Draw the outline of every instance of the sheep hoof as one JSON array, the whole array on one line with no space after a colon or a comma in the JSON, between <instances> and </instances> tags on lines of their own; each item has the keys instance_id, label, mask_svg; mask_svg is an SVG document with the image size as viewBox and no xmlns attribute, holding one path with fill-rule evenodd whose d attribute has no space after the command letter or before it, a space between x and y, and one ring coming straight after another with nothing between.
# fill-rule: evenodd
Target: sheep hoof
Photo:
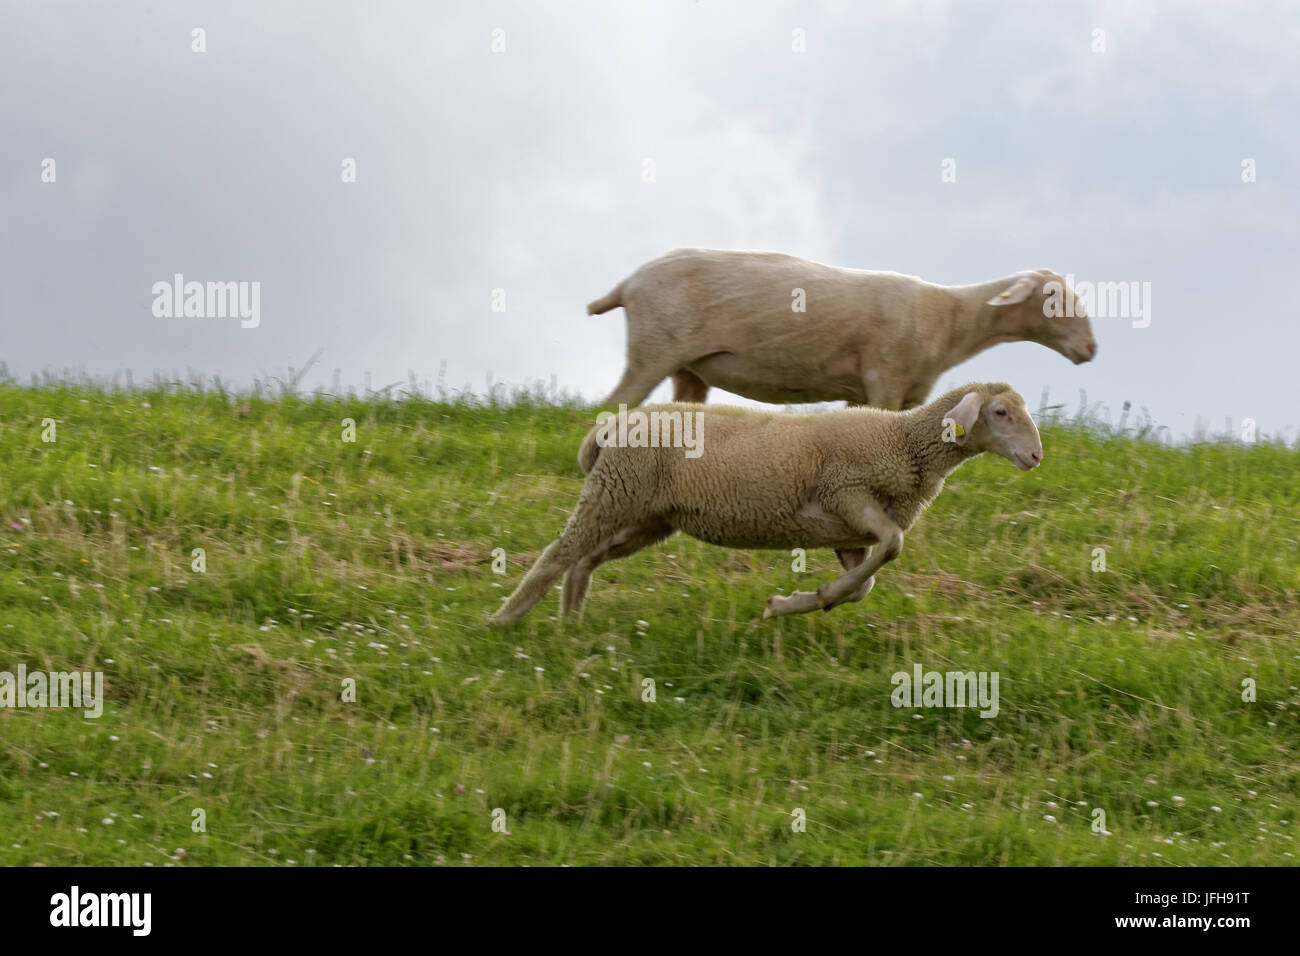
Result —
<instances>
[{"instance_id":1,"label":"sheep hoof","mask_svg":"<svg viewBox=\"0 0 1300 956\"><path fill-rule=\"evenodd\" d=\"M795 592L789 595L775 595L769 598L763 615L764 619L771 617L797 613L803 613L821 608L821 599L816 592Z\"/></svg>"}]
</instances>

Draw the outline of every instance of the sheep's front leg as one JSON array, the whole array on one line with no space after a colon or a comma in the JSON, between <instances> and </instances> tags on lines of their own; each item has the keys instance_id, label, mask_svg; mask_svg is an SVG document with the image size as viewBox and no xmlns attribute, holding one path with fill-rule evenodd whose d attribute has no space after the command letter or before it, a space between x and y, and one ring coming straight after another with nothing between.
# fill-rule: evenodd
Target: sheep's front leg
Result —
<instances>
[{"instance_id":1,"label":"sheep's front leg","mask_svg":"<svg viewBox=\"0 0 1300 956\"><path fill-rule=\"evenodd\" d=\"M819 609L823 607L817 592L797 592L788 596L775 596L769 600L764 618L781 614L798 613ZM836 549L836 555L845 571L851 571L864 561L869 549L865 548ZM849 603L862 600L874 587L875 580L873 575L856 591L841 603Z\"/></svg>"},{"instance_id":2,"label":"sheep's front leg","mask_svg":"<svg viewBox=\"0 0 1300 956\"><path fill-rule=\"evenodd\" d=\"M868 552L868 548L856 548L854 549L837 549L836 554L841 564L846 571L852 570L865 560ZM875 579L873 575L855 592L846 599L843 603L853 603L863 600L873 588L875 583Z\"/></svg>"},{"instance_id":3,"label":"sheep's front leg","mask_svg":"<svg viewBox=\"0 0 1300 956\"><path fill-rule=\"evenodd\" d=\"M775 595L768 600L764 618L818 610L830 610L838 605L863 599L874 584L874 574L886 563L896 558L902 552L903 530L873 502L846 508L850 513L841 515L848 523L879 542L870 555L830 583L818 588L816 592L795 592L789 596Z\"/></svg>"},{"instance_id":4,"label":"sheep's front leg","mask_svg":"<svg viewBox=\"0 0 1300 956\"><path fill-rule=\"evenodd\" d=\"M790 614L804 613L822 608L821 600L818 592L796 591L789 595L774 595L768 599L763 616L764 619Z\"/></svg>"}]
</instances>

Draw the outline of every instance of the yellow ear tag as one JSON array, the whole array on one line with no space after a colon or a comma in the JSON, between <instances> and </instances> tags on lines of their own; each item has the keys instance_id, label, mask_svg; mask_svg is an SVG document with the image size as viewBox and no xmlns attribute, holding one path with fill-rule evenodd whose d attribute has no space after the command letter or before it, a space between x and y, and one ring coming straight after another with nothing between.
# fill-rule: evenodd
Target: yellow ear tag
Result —
<instances>
[{"instance_id":1,"label":"yellow ear tag","mask_svg":"<svg viewBox=\"0 0 1300 956\"><path fill-rule=\"evenodd\" d=\"M953 424L953 431L956 437L964 437L965 433L965 430L961 423L954 421Z\"/></svg>"},{"instance_id":2,"label":"yellow ear tag","mask_svg":"<svg viewBox=\"0 0 1300 956\"><path fill-rule=\"evenodd\" d=\"M1009 296L1009 291L1004 291L1000 293L1000 297L1004 298L1008 298Z\"/></svg>"}]
</instances>

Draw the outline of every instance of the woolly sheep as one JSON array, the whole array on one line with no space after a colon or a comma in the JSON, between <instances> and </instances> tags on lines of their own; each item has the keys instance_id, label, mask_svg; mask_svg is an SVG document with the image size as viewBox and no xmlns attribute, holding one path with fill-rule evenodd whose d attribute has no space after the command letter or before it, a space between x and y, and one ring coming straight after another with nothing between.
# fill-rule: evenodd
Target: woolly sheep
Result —
<instances>
[{"instance_id":1,"label":"woolly sheep","mask_svg":"<svg viewBox=\"0 0 1300 956\"><path fill-rule=\"evenodd\" d=\"M627 368L604 406L638 405L665 376L673 376L675 401L704 402L711 385L761 402L798 403L841 400L891 409L910 408L923 403L940 374L996 343L1033 340L1080 364L1095 357L1097 346L1087 314L1060 276L1049 270L1030 271L974 285L944 287L898 273L844 269L772 252L681 249L644 264L608 294L586 307L593 316L623 305L627 324ZM1049 294L1058 296L1050 317L1046 299Z\"/></svg>"},{"instance_id":2,"label":"woolly sheep","mask_svg":"<svg viewBox=\"0 0 1300 956\"><path fill-rule=\"evenodd\" d=\"M624 557L680 531L709 543L738 548L776 549L833 547L846 573L814 591L769 598L764 617L831 608L863 599L872 588L876 571L900 554L904 534L941 491L947 475L967 459L988 450L1029 471L1042 461L1042 442L1022 397L1005 383L966 385L918 408L901 412L852 407L810 415L694 404L653 405L627 414L693 417L696 457L679 447L620 444L613 418L591 429L579 450L579 464L588 474L575 509L557 539L548 546L492 620L508 624L527 613L563 573L561 612L579 611L595 566Z\"/></svg>"}]
</instances>

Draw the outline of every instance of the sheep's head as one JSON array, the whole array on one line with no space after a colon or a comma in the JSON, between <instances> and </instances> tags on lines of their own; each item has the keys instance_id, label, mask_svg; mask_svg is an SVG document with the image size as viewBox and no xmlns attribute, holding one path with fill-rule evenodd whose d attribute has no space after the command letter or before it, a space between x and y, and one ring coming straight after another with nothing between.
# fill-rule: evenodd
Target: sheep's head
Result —
<instances>
[{"instance_id":1,"label":"sheep's head","mask_svg":"<svg viewBox=\"0 0 1300 956\"><path fill-rule=\"evenodd\" d=\"M1037 342L1056 351L1077 364L1093 360L1097 351L1097 344L1086 310L1064 278L1050 270L1043 269L1019 274L1010 285L987 301L988 305L1005 312L999 314L999 326L1017 338Z\"/></svg>"},{"instance_id":2,"label":"sheep's head","mask_svg":"<svg viewBox=\"0 0 1300 956\"><path fill-rule=\"evenodd\" d=\"M1043 451L1039 433L1022 396L1009 386L1003 384L971 385L955 405L944 416L945 440L952 440L974 453L989 451L1007 459L1023 471L1031 470L1042 462Z\"/></svg>"}]
</instances>

